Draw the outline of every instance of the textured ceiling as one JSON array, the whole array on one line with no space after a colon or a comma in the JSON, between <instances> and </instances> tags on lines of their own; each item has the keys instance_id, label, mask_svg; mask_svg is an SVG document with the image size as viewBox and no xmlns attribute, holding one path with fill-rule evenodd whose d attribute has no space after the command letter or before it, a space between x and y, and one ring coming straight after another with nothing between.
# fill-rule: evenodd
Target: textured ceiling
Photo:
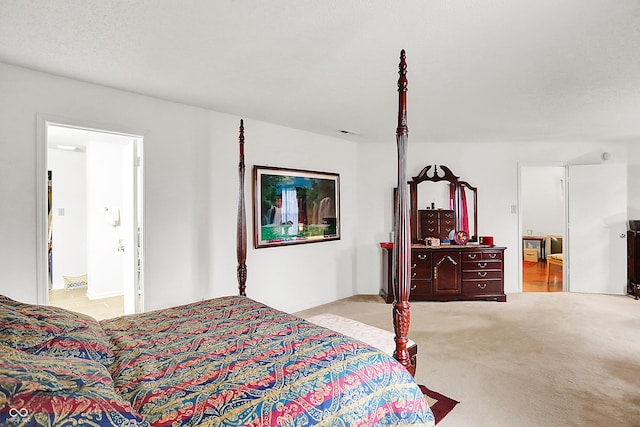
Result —
<instances>
[{"instance_id":1,"label":"textured ceiling","mask_svg":"<svg viewBox=\"0 0 640 427\"><path fill-rule=\"evenodd\" d=\"M409 88L408 103L410 137L411 141L555 141L640 140L640 0L403 0L270 0L180 0L0 0L0 61L156 97L318 133L358 141L394 141L397 115L397 68L400 49L407 50ZM343 135L339 129L351 130L359 135Z\"/></svg>"}]
</instances>

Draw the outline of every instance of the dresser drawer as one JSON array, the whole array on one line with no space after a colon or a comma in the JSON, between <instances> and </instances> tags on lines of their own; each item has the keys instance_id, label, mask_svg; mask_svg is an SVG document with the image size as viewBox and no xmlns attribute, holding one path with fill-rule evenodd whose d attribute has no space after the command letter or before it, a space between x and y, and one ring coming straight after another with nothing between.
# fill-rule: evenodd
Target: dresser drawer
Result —
<instances>
[{"instance_id":1,"label":"dresser drawer","mask_svg":"<svg viewBox=\"0 0 640 427\"><path fill-rule=\"evenodd\" d=\"M443 210L439 211L439 217L441 220L444 219L448 219L455 220L455 218L454 211L446 211Z\"/></svg>"},{"instance_id":2,"label":"dresser drawer","mask_svg":"<svg viewBox=\"0 0 640 427\"><path fill-rule=\"evenodd\" d=\"M422 235L425 237L432 237L436 234L437 234L438 229L437 226L430 226L426 225L421 228L422 232Z\"/></svg>"},{"instance_id":3,"label":"dresser drawer","mask_svg":"<svg viewBox=\"0 0 640 427\"><path fill-rule=\"evenodd\" d=\"M464 272L469 271L476 271L497 270L502 271L502 260L480 260L478 261L463 261L462 268Z\"/></svg>"},{"instance_id":4,"label":"dresser drawer","mask_svg":"<svg viewBox=\"0 0 640 427\"><path fill-rule=\"evenodd\" d=\"M503 258L503 252L501 251L486 251L482 253L482 259L485 260L502 260Z\"/></svg>"},{"instance_id":5,"label":"dresser drawer","mask_svg":"<svg viewBox=\"0 0 640 427\"><path fill-rule=\"evenodd\" d=\"M480 252L463 252L463 261L480 260L503 260L503 252L498 250L494 251L488 251L487 250Z\"/></svg>"},{"instance_id":6,"label":"dresser drawer","mask_svg":"<svg viewBox=\"0 0 640 427\"><path fill-rule=\"evenodd\" d=\"M463 252L462 254L462 258L463 262L466 261L477 261L482 260L482 252Z\"/></svg>"},{"instance_id":7,"label":"dresser drawer","mask_svg":"<svg viewBox=\"0 0 640 427\"><path fill-rule=\"evenodd\" d=\"M417 279L420 280L430 280L432 277L432 267L431 254L425 251L419 251L413 250L411 254L410 277L411 280Z\"/></svg>"},{"instance_id":8,"label":"dresser drawer","mask_svg":"<svg viewBox=\"0 0 640 427\"><path fill-rule=\"evenodd\" d=\"M423 297L427 297L432 294L431 290L432 280L411 280L410 293L410 299L419 299Z\"/></svg>"},{"instance_id":9,"label":"dresser drawer","mask_svg":"<svg viewBox=\"0 0 640 427\"><path fill-rule=\"evenodd\" d=\"M503 293L503 281L499 279L494 279L490 280L464 280L462 284L462 291L464 295L485 294L499 294Z\"/></svg>"},{"instance_id":10,"label":"dresser drawer","mask_svg":"<svg viewBox=\"0 0 640 427\"><path fill-rule=\"evenodd\" d=\"M462 276L462 280L480 280L497 279L502 280L502 270L484 270L482 271L463 271Z\"/></svg>"},{"instance_id":11,"label":"dresser drawer","mask_svg":"<svg viewBox=\"0 0 640 427\"><path fill-rule=\"evenodd\" d=\"M410 279L413 280L431 280L432 278L432 269L429 265L429 267L421 266L415 266L417 267L411 269L410 274Z\"/></svg>"},{"instance_id":12,"label":"dresser drawer","mask_svg":"<svg viewBox=\"0 0 640 427\"><path fill-rule=\"evenodd\" d=\"M454 224L446 226L441 225L440 228L440 235L444 238L448 239L451 233L451 232L455 230L455 228Z\"/></svg>"},{"instance_id":13,"label":"dresser drawer","mask_svg":"<svg viewBox=\"0 0 640 427\"><path fill-rule=\"evenodd\" d=\"M423 250L419 250L413 249L411 252L411 266L418 265L427 265L425 264L431 265L431 253L427 251Z\"/></svg>"},{"instance_id":14,"label":"dresser drawer","mask_svg":"<svg viewBox=\"0 0 640 427\"><path fill-rule=\"evenodd\" d=\"M454 219L442 218L439 221L440 226L443 227L451 227L455 225L455 221Z\"/></svg>"}]
</instances>

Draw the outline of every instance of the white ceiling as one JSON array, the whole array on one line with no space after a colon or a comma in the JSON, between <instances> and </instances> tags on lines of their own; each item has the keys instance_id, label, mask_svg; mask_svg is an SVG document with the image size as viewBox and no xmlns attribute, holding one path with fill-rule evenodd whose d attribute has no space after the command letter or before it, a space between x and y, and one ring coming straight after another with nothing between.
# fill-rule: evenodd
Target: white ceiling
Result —
<instances>
[{"instance_id":1,"label":"white ceiling","mask_svg":"<svg viewBox=\"0 0 640 427\"><path fill-rule=\"evenodd\" d=\"M640 0L268 0L55 0L0 0L0 61L156 97L318 133L358 141L394 141L397 122L397 70L400 49L407 50L409 88L408 107L410 141L597 141L640 140ZM339 129L350 130L360 135L341 135Z\"/></svg>"}]
</instances>

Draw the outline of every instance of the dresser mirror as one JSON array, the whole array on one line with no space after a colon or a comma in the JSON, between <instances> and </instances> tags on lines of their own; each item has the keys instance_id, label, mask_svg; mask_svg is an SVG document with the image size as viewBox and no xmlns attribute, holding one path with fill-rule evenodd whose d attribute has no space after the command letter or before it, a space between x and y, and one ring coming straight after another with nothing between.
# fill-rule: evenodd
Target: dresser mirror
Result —
<instances>
[{"instance_id":1,"label":"dresser mirror","mask_svg":"<svg viewBox=\"0 0 640 427\"><path fill-rule=\"evenodd\" d=\"M412 243L420 243L427 237L448 238L451 230L456 231L463 230L467 232L470 242L478 242L477 197L477 188L455 176L448 167L441 165L428 165L422 169L418 176L414 177L409 181L410 199L410 217L411 239Z\"/></svg>"}]
</instances>

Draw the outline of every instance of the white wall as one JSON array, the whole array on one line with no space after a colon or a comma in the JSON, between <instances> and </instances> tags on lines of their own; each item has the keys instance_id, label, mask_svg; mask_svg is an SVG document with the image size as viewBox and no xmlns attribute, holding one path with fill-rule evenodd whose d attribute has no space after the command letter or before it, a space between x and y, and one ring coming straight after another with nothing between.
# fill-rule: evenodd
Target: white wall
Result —
<instances>
[{"instance_id":1,"label":"white wall","mask_svg":"<svg viewBox=\"0 0 640 427\"><path fill-rule=\"evenodd\" d=\"M148 308L157 308L171 304L201 298L191 287L179 286L184 283L197 283L200 279L197 259L192 252L192 241L209 237L200 235L194 217L202 202L194 192L198 170L197 154L199 147L212 143L205 138L210 112L190 107L5 65L0 65L0 149L3 154L0 161L0 196L5 207L0 214L0 234L3 238L3 244L0 248L0 292L28 302L37 301L36 283L36 115L40 113L81 122L96 124L98 128L143 135L148 142L146 154L146 169L148 180L146 187L148 215L146 224L149 238L147 256Z\"/></svg>"},{"instance_id":2,"label":"white wall","mask_svg":"<svg viewBox=\"0 0 640 427\"><path fill-rule=\"evenodd\" d=\"M49 168L52 172L53 195L52 200L53 210L52 214L53 248L53 289L60 289L64 288L63 276L79 276L87 274L87 249L86 232L87 228L86 203L86 157L84 152L71 152L52 149L48 151Z\"/></svg>"},{"instance_id":3,"label":"white wall","mask_svg":"<svg viewBox=\"0 0 640 427\"><path fill-rule=\"evenodd\" d=\"M145 309L149 310L192 301L211 296L236 294L235 228L237 189L237 138L239 117L223 114L0 64L0 197L4 206L0 213L0 293L29 302L36 302L36 113L40 113L93 124L98 128L143 136L145 163ZM378 294L381 278L379 241L387 241L391 230L392 190L396 183L395 117L389 117L390 138L388 144L358 144L246 119L247 160L246 193L248 217L251 222L251 166L257 164L336 172L341 176L342 239L338 241L248 251L248 295L286 311L299 310L356 293ZM507 293L518 290L518 215L511 213L511 205L517 205L518 162L588 162L598 158L602 150L612 153L612 159L626 159L627 143L422 143L409 138L409 176L417 174L425 164L443 164L479 188L479 234L495 236L497 244L507 246L505 269ZM639 210L638 196L631 209ZM639 150L632 150L635 165Z\"/></svg>"},{"instance_id":4,"label":"white wall","mask_svg":"<svg viewBox=\"0 0 640 427\"><path fill-rule=\"evenodd\" d=\"M356 247L359 216L356 156L358 152L357 144L245 119L246 158L245 197L250 242L247 257L248 274L246 295L286 311L294 311L353 295L356 291ZM341 239L334 241L268 248L253 249L253 219L251 193L253 165L283 167L340 173L341 215ZM236 203L238 191L237 153L239 120L235 117L216 114L212 116L211 139L218 142L212 150L210 158L212 167L210 216L214 219L211 258L204 264L214 266L213 275L215 287L209 290L215 295L237 294L236 273ZM227 150L228 156L220 155L223 150Z\"/></svg>"},{"instance_id":5,"label":"white wall","mask_svg":"<svg viewBox=\"0 0 640 427\"><path fill-rule=\"evenodd\" d=\"M236 294L235 224L237 200L237 141L239 117L222 114L28 70L18 67L0 64L0 187L3 208L0 212L0 293L27 302L36 302L36 115L42 114L72 123L82 123L95 128L144 136L145 251L145 310L156 309L217 295ZM281 127L247 120L247 207L250 220L251 164L259 164L336 172L341 175L342 240L289 247L249 250L247 294L283 310L295 311L353 294L356 273L355 254L357 195L356 144Z\"/></svg>"},{"instance_id":6,"label":"white wall","mask_svg":"<svg viewBox=\"0 0 640 427\"><path fill-rule=\"evenodd\" d=\"M145 136L145 145L147 257L145 308L152 309L199 299L204 296L198 289L185 283L209 282L209 277L200 277L198 250L206 249L210 236L202 233L204 219L199 218L202 206L206 206L208 196L200 192L199 183L207 171L201 171L200 156L213 144L208 133L211 113L204 110L31 71L17 67L0 64L0 167L0 196L4 206L0 213L0 235L3 243L0 247L0 293L29 302L37 302L36 283L36 115L40 113L74 121L94 124L98 128ZM232 161L231 150L224 150L225 155Z\"/></svg>"},{"instance_id":7,"label":"white wall","mask_svg":"<svg viewBox=\"0 0 640 427\"><path fill-rule=\"evenodd\" d=\"M520 235L517 213L511 213L511 206L518 206L518 164L539 164L543 162L561 162L565 164L601 163L600 155L604 150L611 153L611 162L625 162L627 158L627 142L603 143L590 142L580 143L515 142L493 143L476 142L470 143L424 143L413 141L409 137L408 176L416 176L424 166L431 164L446 165L457 175L478 187L478 211L479 235L493 235L497 245L507 247L505 254L505 289L506 293L519 291L519 280L518 276ZM358 264L357 289L359 293L377 293L381 282L380 241L387 241L392 225L392 190L396 183L396 165L389 166L394 160L396 155L395 142L385 144L360 144L359 149L358 177L359 181L359 212L367 213L359 215L357 256Z\"/></svg>"}]
</instances>

